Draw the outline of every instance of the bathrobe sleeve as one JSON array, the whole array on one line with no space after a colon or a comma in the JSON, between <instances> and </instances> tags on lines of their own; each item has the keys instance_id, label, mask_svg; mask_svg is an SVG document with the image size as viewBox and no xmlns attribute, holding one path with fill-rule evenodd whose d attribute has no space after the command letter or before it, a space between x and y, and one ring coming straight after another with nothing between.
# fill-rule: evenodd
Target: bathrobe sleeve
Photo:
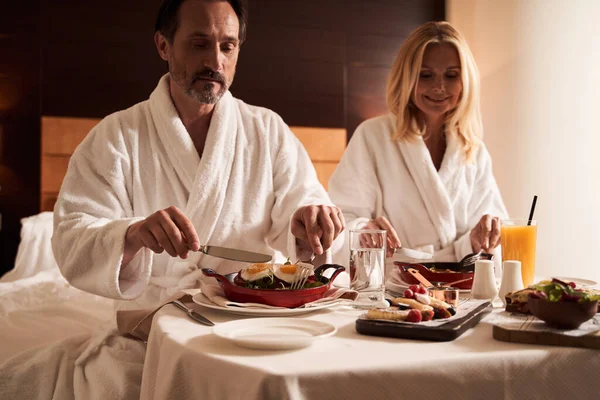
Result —
<instances>
[{"instance_id":1,"label":"bathrobe sleeve","mask_svg":"<svg viewBox=\"0 0 600 400\"><path fill-rule=\"evenodd\" d=\"M147 284L150 274L152 255L148 249L142 249L128 265L126 274L121 274L121 266L124 250L124 239L128 227L143 218L134 218L131 202L131 176L132 171L130 146L121 133L121 128L117 117L113 115L102 121L84 140L72 155L54 210L54 231L52 239L52 248L58 265L64 277L74 286L85 291L106 297L118 299L131 299L140 295Z\"/></svg>"},{"instance_id":2,"label":"bathrobe sleeve","mask_svg":"<svg viewBox=\"0 0 600 400\"><path fill-rule=\"evenodd\" d=\"M319 181L316 172L308 155L301 143L279 116L273 113L271 118L267 121L266 131L271 135L271 154L273 165L273 187L275 199L271 212L272 225L267 238L268 245L294 260L297 259L296 239L291 233L291 219L295 211L302 206L313 205L333 205L327 193ZM326 252L328 257L321 262L331 262L330 253L339 247L343 246L343 234L334 241L331 251Z\"/></svg>"},{"instance_id":3,"label":"bathrobe sleeve","mask_svg":"<svg viewBox=\"0 0 600 400\"><path fill-rule=\"evenodd\" d=\"M359 228L374 218L383 214L381 183L376 173L375 151L372 147L370 141L366 139L366 135L364 131L364 123L358 127L348 145L339 163L330 179L328 189L330 195L335 204L342 209L346 223L346 231Z\"/></svg>"},{"instance_id":4,"label":"bathrobe sleeve","mask_svg":"<svg viewBox=\"0 0 600 400\"><path fill-rule=\"evenodd\" d=\"M498 186L493 174L492 160L483 142L478 152L476 163L477 167L476 177L471 196L467 207L468 217L468 230L454 242L455 254L459 260L473 251L470 239L470 234L472 229L480 220L483 215L488 214L501 219L507 218L508 214L503 202ZM501 260L500 248L498 247L494 252L496 261Z\"/></svg>"}]
</instances>

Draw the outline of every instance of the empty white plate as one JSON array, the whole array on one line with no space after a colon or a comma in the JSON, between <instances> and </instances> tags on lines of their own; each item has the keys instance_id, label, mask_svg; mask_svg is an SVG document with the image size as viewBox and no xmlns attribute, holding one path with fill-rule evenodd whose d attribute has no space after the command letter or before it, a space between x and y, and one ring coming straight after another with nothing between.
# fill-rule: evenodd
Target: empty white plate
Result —
<instances>
[{"instance_id":1,"label":"empty white plate","mask_svg":"<svg viewBox=\"0 0 600 400\"><path fill-rule=\"evenodd\" d=\"M305 319L287 318L253 318L226 322L213 327L213 333L240 346L253 349L268 349L275 350L300 348L309 346L316 340L333 335L337 330L333 325L323 322Z\"/></svg>"},{"instance_id":2,"label":"empty white plate","mask_svg":"<svg viewBox=\"0 0 600 400\"><path fill-rule=\"evenodd\" d=\"M570 277L554 277L564 282L573 282L578 286L585 288L588 287L592 287L598 284L597 283L596 281L586 279Z\"/></svg>"}]
</instances>

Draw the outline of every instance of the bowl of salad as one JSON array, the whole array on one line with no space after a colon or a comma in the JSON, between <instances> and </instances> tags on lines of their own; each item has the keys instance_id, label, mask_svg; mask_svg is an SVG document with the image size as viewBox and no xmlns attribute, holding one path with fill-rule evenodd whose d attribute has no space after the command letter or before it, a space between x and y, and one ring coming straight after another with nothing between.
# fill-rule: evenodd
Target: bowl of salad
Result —
<instances>
[{"instance_id":1,"label":"bowl of salad","mask_svg":"<svg viewBox=\"0 0 600 400\"><path fill-rule=\"evenodd\" d=\"M572 282L565 282L558 279L551 280L532 285L528 300L528 306L531 313L551 327L559 329L576 329L583 323L591 319L598 311L598 302L600 299L600 291L596 290L579 288Z\"/></svg>"}]
</instances>

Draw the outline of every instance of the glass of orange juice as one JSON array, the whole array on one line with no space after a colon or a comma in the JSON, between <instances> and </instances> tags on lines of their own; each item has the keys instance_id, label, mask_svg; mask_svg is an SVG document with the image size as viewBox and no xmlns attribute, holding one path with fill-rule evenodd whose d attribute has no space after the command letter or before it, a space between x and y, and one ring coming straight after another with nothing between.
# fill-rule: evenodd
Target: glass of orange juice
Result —
<instances>
[{"instance_id":1,"label":"glass of orange juice","mask_svg":"<svg viewBox=\"0 0 600 400\"><path fill-rule=\"evenodd\" d=\"M526 287L533 284L535 271L536 246L537 230L537 220L516 220L510 219L501 221L501 237L502 261L513 260L521 261L521 268L523 284Z\"/></svg>"}]
</instances>

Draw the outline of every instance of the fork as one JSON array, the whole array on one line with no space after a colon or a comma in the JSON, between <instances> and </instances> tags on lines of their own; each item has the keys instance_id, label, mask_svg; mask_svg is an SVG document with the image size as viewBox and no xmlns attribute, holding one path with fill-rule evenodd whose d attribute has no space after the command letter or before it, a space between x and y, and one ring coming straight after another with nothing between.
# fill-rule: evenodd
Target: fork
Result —
<instances>
[{"instance_id":1,"label":"fork","mask_svg":"<svg viewBox=\"0 0 600 400\"><path fill-rule=\"evenodd\" d=\"M469 267L474 264L478 261L482 259L486 260L490 260L493 258L493 254L488 253L484 253L482 249L477 252L469 254L462 259L459 263L459 267L464 268Z\"/></svg>"},{"instance_id":2,"label":"fork","mask_svg":"<svg viewBox=\"0 0 600 400\"><path fill-rule=\"evenodd\" d=\"M291 290L295 290L300 289L303 287L307 280L312 274L314 270L313 266L305 265L297 265L295 274L294 279L290 287Z\"/></svg>"},{"instance_id":3,"label":"fork","mask_svg":"<svg viewBox=\"0 0 600 400\"><path fill-rule=\"evenodd\" d=\"M316 256L314 252L312 252L308 260L304 260L298 259L295 264L298 265L300 262L309 264L313 264L314 260Z\"/></svg>"}]
</instances>

